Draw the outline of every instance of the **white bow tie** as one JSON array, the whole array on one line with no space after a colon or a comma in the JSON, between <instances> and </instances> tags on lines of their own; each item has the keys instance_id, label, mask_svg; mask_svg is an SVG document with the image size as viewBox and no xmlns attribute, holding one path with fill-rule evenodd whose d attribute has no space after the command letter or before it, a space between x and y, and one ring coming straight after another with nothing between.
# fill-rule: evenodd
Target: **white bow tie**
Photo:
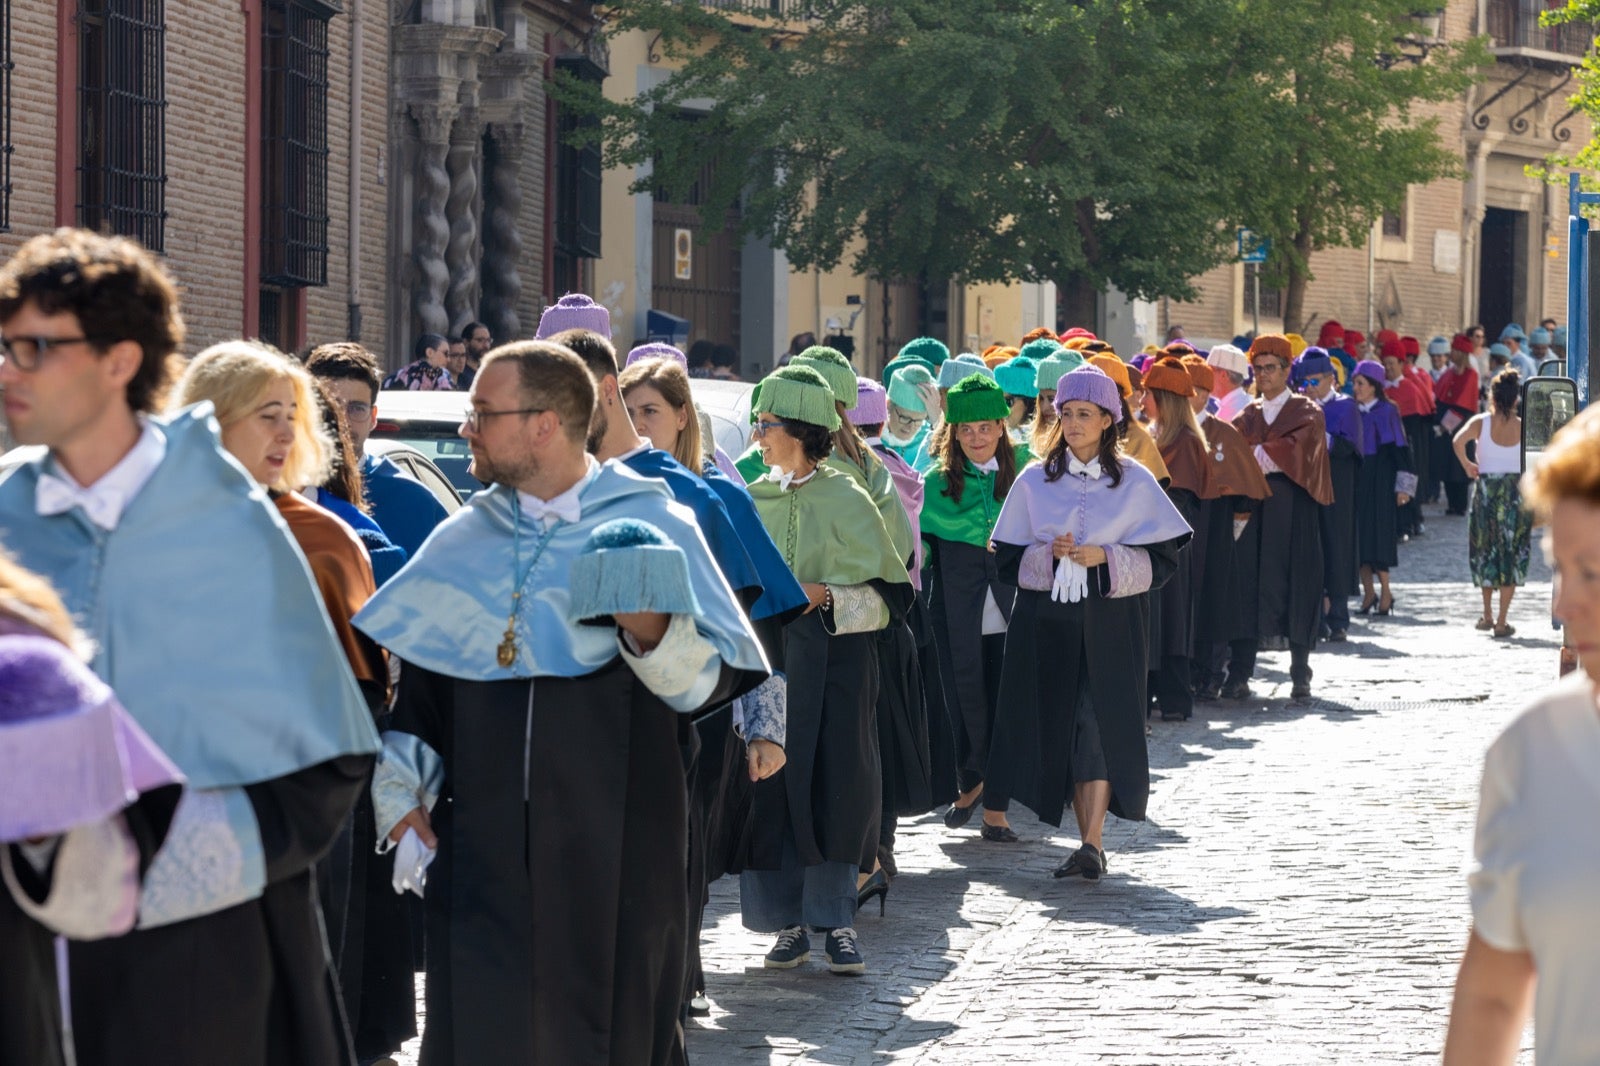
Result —
<instances>
[{"instance_id":1,"label":"white bow tie","mask_svg":"<svg viewBox=\"0 0 1600 1066\"><path fill-rule=\"evenodd\" d=\"M116 527L125 505L122 492L113 487L84 489L56 475L41 472L36 488L36 511L41 517L66 513L80 506L88 519L101 528L109 531Z\"/></svg>"},{"instance_id":2,"label":"white bow tie","mask_svg":"<svg viewBox=\"0 0 1600 1066\"><path fill-rule=\"evenodd\" d=\"M992 458L980 464L974 464L976 470L983 473L997 473L999 465L997 457L990 457Z\"/></svg>"},{"instance_id":3,"label":"white bow tie","mask_svg":"<svg viewBox=\"0 0 1600 1066\"><path fill-rule=\"evenodd\" d=\"M787 490L793 486L805 483L815 474L815 469L803 477L796 477L796 472L786 472L780 467L773 466L769 470L765 479L778 483L783 490Z\"/></svg>"},{"instance_id":4,"label":"white bow tie","mask_svg":"<svg viewBox=\"0 0 1600 1066\"><path fill-rule=\"evenodd\" d=\"M1098 458L1090 460L1087 464L1081 462L1072 456L1069 460L1068 472L1074 474L1098 480L1102 472Z\"/></svg>"},{"instance_id":5,"label":"white bow tie","mask_svg":"<svg viewBox=\"0 0 1600 1066\"><path fill-rule=\"evenodd\" d=\"M563 521L569 523L577 523L581 517L581 501L575 497L560 497L551 501L544 501L524 494L521 499L523 512L531 519L548 525L556 521Z\"/></svg>"}]
</instances>

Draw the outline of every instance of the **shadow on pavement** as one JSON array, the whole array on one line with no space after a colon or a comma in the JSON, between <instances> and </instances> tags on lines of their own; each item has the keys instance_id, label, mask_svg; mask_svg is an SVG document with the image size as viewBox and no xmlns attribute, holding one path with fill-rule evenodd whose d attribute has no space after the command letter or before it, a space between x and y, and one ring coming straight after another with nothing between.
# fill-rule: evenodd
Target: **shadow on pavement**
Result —
<instances>
[{"instance_id":1,"label":"shadow on pavement","mask_svg":"<svg viewBox=\"0 0 1600 1066\"><path fill-rule=\"evenodd\" d=\"M1235 907L1202 907L1186 897L1161 886L1117 874L1113 855L1112 869L1096 883L1073 878L1054 881L1054 887L1042 894L1041 900L1047 907L1046 916L1053 920L1068 923L1116 926L1144 935L1173 935L1191 932L1210 922L1248 916L1253 912Z\"/></svg>"}]
</instances>

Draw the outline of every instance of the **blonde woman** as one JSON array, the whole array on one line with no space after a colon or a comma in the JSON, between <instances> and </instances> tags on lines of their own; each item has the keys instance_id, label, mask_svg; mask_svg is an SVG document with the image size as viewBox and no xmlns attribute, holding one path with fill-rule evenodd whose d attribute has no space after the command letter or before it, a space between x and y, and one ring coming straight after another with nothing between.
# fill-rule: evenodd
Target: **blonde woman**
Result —
<instances>
[{"instance_id":1,"label":"blonde woman","mask_svg":"<svg viewBox=\"0 0 1600 1066\"><path fill-rule=\"evenodd\" d=\"M665 358L648 358L629 364L617 380L628 414L636 431L692 471L702 474L710 465L703 454L699 419L694 406L687 374L677 363Z\"/></svg>"}]
</instances>

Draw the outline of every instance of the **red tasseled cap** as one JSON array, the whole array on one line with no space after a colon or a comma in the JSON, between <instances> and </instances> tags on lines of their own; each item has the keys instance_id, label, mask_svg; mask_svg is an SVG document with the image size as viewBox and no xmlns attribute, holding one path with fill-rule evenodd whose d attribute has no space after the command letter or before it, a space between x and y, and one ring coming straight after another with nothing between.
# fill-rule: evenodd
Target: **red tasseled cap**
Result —
<instances>
[{"instance_id":1,"label":"red tasseled cap","mask_svg":"<svg viewBox=\"0 0 1600 1066\"><path fill-rule=\"evenodd\" d=\"M1381 340L1381 357L1386 358L1392 357L1403 360L1405 356L1404 346L1397 336Z\"/></svg>"},{"instance_id":2,"label":"red tasseled cap","mask_svg":"<svg viewBox=\"0 0 1600 1066\"><path fill-rule=\"evenodd\" d=\"M1346 334L1343 326L1335 320L1329 320L1321 326L1317 343L1319 347L1328 348L1342 347Z\"/></svg>"},{"instance_id":3,"label":"red tasseled cap","mask_svg":"<svg viewBox=\"0 0 1600 1066\"><path fill-rule=\"evenodd\" d=\"M1419 339L1413 336L1403 336L1401 339L1404 353L1407 358L1414 359L1420 355L1421 349L1421 345Z\"/></svg>"},{"instance_id":4,"label":"red tasseled cap","mask_svg":"<svg viewBox=\"0 0 1600 1066\"><path fill-rule=\"evenodd\" d=\"M1465 334L1459 333L1452 338L1451 345L1451 350L1455 352L1459 352L1471 355L1474 349L1471 340Z\"/></svg>"}]
</instances>

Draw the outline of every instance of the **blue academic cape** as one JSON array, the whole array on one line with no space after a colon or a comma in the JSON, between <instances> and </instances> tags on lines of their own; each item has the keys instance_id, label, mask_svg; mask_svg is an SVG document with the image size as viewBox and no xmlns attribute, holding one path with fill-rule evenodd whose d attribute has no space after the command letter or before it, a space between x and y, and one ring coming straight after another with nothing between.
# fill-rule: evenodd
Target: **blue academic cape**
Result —
<instances>
[{"instance_id":1,"label":"blue academic cape","mask_svg":"<svg viewBox=\"0 0 1600 1066\"><path fill-rule=\"evenodd\" d=\"M429 489L402 473L397 465L385 457L368 455L363 458L362 467L365 494L372 509L372 517L390 539L411 557L448 513Z\"/></svg>"},{"instance_id":2,"label":"blue academic cape","mask_svg":"<svg viewBox=\"0 0 1600 1066\"><path fill-rule=\"evenodd\" d=\"M54 516L39 516L34 500L41 473L60 473L50 455L20 468L0 486L0 542L23 566L49 579L96 646L92 667L161 749L184 771L193 789L225 788L268 781L346 755L375 753L379 746L369 710L330 622L307 562L274 505L223 447L210 402L149 422L166 441L165 458L110 533L91 523L79 508Z\"/></svg>"},{"instance_id":3,"label":"blue academic cape","mask_svg":"<svg viewBox=\"0 0 1600 1066\"><path fill-rule=\"evenodd\" d=\"M615 460L592 469L580 491L581 519L575 523L560 523L550 530L524 516L514 539L514 490L498 485L474 494L461 509L444 522L393 580L378 590L355 619L355 625L405 661L458 680L491 681L545 677L581 677L599 670L619 656L615 627L574 624L569 618L569 568L597 526L614 518L633 518L654 524L685 553L700 613L694 620L697 630L712 643L723 663L737 669L769 673L765 657L727 579L716 564L691 510L673 501L664 481L640 475ZM516 658L509 668L498 665L497 654L510 612L518 554L525 577L516 624Z\"/></svg>"},{"instance_id":4,"label":"blue academic cape","mask_svg":"<svg viewBox=\"0 0 1600 1066\"><path fill-rule=\"evenodd\" d=\"M326 489L318 489L316 502L349 525L363 544L371 564L376 585L382 585L399 571L408 558L405 550L394 543L374 520L349 502L334 495Z\"/></svg>"},{"instance_id":5,"label":"blue academic cape","mask_svg":"<svg viewBox=\"0 0 1600 1066\"><path fill-rule=\"evenodd\" d=\"M1334 392L1321 405L1324 416L1326 432L1331 440L1343 439L1352 444L1359 453L1362 447L1363 431L1359 405L1350 397Z\"/></svg>"},{"instance_id":6,"label":"blue academic cape","mask_svg":"<svg viewBox=\"0 0 1600 1066\"><path fill-rule=\"evenodd\" d=\"M753 621L780 616L805 607L809 600L762 522L749 492L742 483L736 483L713 464L707 464L702 474L704 481L721 499L746 551L757 570L763 590L761 596L749 611Z\"/></svg>"}]
</instances>

